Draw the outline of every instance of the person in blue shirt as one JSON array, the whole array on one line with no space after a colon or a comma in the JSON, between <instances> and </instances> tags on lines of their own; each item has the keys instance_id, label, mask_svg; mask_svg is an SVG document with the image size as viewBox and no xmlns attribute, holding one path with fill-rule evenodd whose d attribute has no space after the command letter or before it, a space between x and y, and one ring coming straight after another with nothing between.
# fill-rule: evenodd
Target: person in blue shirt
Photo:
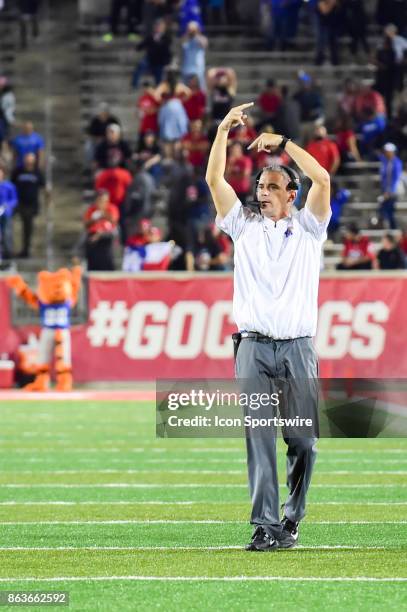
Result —
<instances>
[{"instance_id":1,"label":"person in blue shirt","mask_svg":"<svg viewBox=\"0 0 407 612\"><path fill-rule=\"evenodd\" d=\"M16 168L22 168L24 157L27 153L33 153L36 155L38 167L43 167L45 158L45 143L43 138L41 135L34 131L34 126L32 122L28 121L23 124L22 132L10 141L10 145L13 150L15 163L14 164Z\"/></svg>"},{"instance_id":2,"label":"person in blue shirt","mask_svg":"<svg viewBox=\"0 0 407 612\"><path fill-rule=\"evenodd\" d=\"M199 79L201 90L206 91L205 69L206 63L205 55L208 44L207 38L201 34L200 27L198 22L192 21L188 23L186 33L182 43L182 57L181 72L184 83L187 82L191 75L197 75Z\"/></svg>"},{"instance_id":3,"label":"person in blue shirt","mask_svg":"<svg viewBox=\"0 0 407 612\"><path fill-rule=\"evenodd\" d=\"M373 161L377 160L377 156L375 149L387 126L387 120L385 116L376 113L374 109L369 107L363 108L363 118L357 129L359 137L359 148L363 157Z\"/></svg>"},{"instance_id":4,"label":"person in blue shirt","mask_svg":"<svg viewBox=\"0 0 407 612\"><path fill-rule=\"evenodd\" d=\"M0 166L0 261L4 259L10 259L12 256L12 217L14 209L18 202L16 188L13 183L7 180L6 179L5 169Z\"/></svg>"},{"instance_id":5,"label":"person in blue shirt","mask_svg":"<svg viewBox=\"0 0 407 612\"><path fill-rule=\"evenodd\" d=\"M380 157L381 164L380 169L381 186L382 194L379 199L380 203L380 207L379 214L381 218L387 220L391 229L397 229L397 223L394 215L397 198L397 193L402 177L403 166L400 158L396 154L397 148L393 143L389 142L383 146L383 153Z\"/></svg>"}]
</instances>

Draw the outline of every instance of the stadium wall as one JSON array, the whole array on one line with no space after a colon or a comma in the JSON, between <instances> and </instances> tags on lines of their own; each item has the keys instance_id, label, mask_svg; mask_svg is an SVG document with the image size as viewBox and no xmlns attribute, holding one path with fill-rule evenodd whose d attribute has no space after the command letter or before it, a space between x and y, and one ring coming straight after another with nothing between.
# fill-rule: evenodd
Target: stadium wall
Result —
<instances>
[{"instance_id":1,"label":"stadium wall","mask_svg":"<svg viewBox=\"0 0 407 612\"><path fill-rule=\"evenodd\" d=\"M74 375L77 382L149 380L160 378L224 378L233 376L233 354L231 336L235 328L232 318L233 279L231 274L144 273L132 276L114 273L110 274L90 274L88 278L88 314L86 323L72 327L72 336ZM322 274L319 295L319 322L315 343L320 359L320 373L322 377L347 377L407 378L407 344L404 326L407 297L407 273L373 273ZM15 356L18 346L29 341L34 346L40 330L36 327L12 325L11 298L4 279L0 279L0 352Z\"/></svg>"}]
</instances>

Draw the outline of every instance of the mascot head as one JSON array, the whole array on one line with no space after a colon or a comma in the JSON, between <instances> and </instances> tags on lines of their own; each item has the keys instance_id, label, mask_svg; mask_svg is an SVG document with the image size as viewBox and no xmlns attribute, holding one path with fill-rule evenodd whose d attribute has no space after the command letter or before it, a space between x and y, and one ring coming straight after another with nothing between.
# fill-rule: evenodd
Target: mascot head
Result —
<instances>
[{"instance_id":1,"label":"mascot head","mask_svg":"<svg viewBox=\"0 0 407 612\"><path fill-rule=\"evenodd\" d=\"M38 274L38 289L37 293L40 301L45 304L61 303L73 299L73 280L71 271L66 268L62 268L54 272L43 271Z\"/></svg>"}]
</instances>

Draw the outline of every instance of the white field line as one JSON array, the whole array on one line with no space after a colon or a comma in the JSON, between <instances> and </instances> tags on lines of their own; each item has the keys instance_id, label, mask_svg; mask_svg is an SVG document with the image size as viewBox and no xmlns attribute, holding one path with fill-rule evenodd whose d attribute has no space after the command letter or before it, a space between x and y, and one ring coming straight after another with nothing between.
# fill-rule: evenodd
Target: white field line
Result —
<instances>
[{"instance_id":1,"label":"white field line","mask_svg":"<svg viewBox=\"0 0 407 612\"><path fill-rule=\"evenodd\" d=\"M132 547L108 546L87 546L77 547L73 546L41 547L0 547L0 551L18 552L19 551L148 551L199 551L222 550L242 550L245 548L241 545L232 545L228 546L136 546ZM388 547L382 546L324 545L306 546L298 545L293 550L329 550L388 550Z\"/></svg>"},{"instance_id":2,"label":"white field line","mask_svg":"<svg viewBox=\"0 0 407 612\"><path fill-rule=\"evenodd\" d=\"M79 453L141 453L149 452L158 453L170 453L172 452L179 453L180 449L134 447L130 448L111 447L107 448L105 446L80 448L76 447L64 448L64 451ZM402 448L376 448L356 449L319 449L321 453L325 451L331 454L349 454L353 455L356 453L364 454L373 452L376 453L406 454L407 445L406 449ZM185 453L237 453L242 454L244 451L243 445L242 448L224 448L210 447L208 448L186 447L182 449ZM45 447L15 448L12 449L12 453L25 454L32 452L60 452L61 448L51 449L49 445ZM2 449L0 444L0 451L10 453L10 449Z\"/></svg>"},{"instance_id":3,"label":"white field line","mask_svg":"<svg viewBox=\"0 0 407 612\"><path fill-rule=\"evenodd\" d=\"M169 525L176 524L220 524L224 525L228 524L233 525L247 524L247 521L225 520L217 520L213 519L200 520L186 519L181 520L177 519L171 520L162 519L152 520L124 519L122 520L119 519L115 520L73 520L39 521L0 521L0 525L4 526L9 525L68 525L72 524L77 525L105 525L128 524L142 525L163 524ZM320 525L368 525L372 524L383 525L383 524L396 525L407 524L407 520L391 521L330 521L307 521L307 524Z\"/></svg>"},{"instance_id":4,"label":"white field line","mask_svg":"<svg viewBox=\"0 0 407 612\"><path fill-rule=\"evenodd\" d=\"M54 474L59 475L88 474L143 474L147 475L158 474L182 474L225 475L247 475L247 470L202 470L198 469L186 470L175 470L173 469L167 470L154 469L156 470L138 469L85 469L83 470L18 470L6 471L2 470L2 474L9 475L19 474L34 475ZM372 475L377 474L382 475L386 474L395 475L407 475L407 470L327 470L325 471L317 470L315 474L346 475L355 475L359 474L366 475Z\"/></svg>"},{"instance_id":5,"label":"white field line","mask_svg":"<svg viewBox=\"0 0 407 612\"><path fill-rule=\"evenodd\" d=\"M183 506L196 505L203 505L205 506L212 505L216 506L221 505L236 505L236 502L228 501L224 502L212 501L161 501L157 500L149 501L61 501L20 501L14 500L0 502L0 506L84 506L119 506L160 505L179 505ZM348 502L328 501L326 502L308 502L308 506L356 506L360 505L364 506L406 506L407 502ZM249 508L249 502L241 502Z\"/></svg>"},{"instance_id":6,"label":"white field line","mask_svg":"<svg viewBox=\"0 0 407 612\"><path fill-rule=\"evenodd\" d=\"M22 578L12 577L6 577L0 578L0 582L83 582L98 581L102 582L107 581L154 581L185 582L244 582L249 581L262 582L266 581L297 582L381 582L407 582L407 577L370 577L366 576L340 577L336 576L328 577L315 577L309 576L303 577L295 576L249 576L245 575L237 576L169 576L116 575L114 576L66 576L40 577L26 577Z\"/></svg>"},{"instance_id":7,"label":"white field line","mask_svg":"<svg viewBox=\"0 0 407 612\"><path fill-rule=\"evenodd\" d=\"M206 484L202 483L169 483L165 484L147 483L109 483L95 484L91 483L87 484L39 483L10 483L6 484L0 484L0 488L13 488L20 489L43 488L61 489L86 488L143 488L147 489L156 488L233 488L247 488L248 484L232 483L221 483L217 484L211 483ZM336 489L349 488L403 488L407 487L407 483L393 484L377 484L364 483L360 484L313 484L312 488ZM285 485L281 484L280 488L286 489Z\"/></svg>"}]
</instances>

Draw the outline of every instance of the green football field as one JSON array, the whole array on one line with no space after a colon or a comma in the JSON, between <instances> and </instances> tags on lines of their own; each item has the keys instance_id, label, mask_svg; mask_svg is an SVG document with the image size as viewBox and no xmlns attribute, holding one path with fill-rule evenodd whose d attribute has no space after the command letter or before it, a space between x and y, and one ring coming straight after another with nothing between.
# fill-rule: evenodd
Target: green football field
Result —
<instances>
[{"instance_id":1,"label":"green football field","mask_svg":"<svg viewBox=\"0 0 407 612\"><path fill-rule=\"evenodd\" d=\"M247 553L243 549L253 531L247 520L250 513L243 439L156 439L153 403L72 401L3 401L0 407L0 590L70 591L70 610L178 610L400 610L407 607L407 439L324 439L318 443L319 453L310 493L307 517L301 525L300 544L296 549L270 553ZM284 500L284 443L279 444L281 496Z\"/></svg>"}]
</instances>

